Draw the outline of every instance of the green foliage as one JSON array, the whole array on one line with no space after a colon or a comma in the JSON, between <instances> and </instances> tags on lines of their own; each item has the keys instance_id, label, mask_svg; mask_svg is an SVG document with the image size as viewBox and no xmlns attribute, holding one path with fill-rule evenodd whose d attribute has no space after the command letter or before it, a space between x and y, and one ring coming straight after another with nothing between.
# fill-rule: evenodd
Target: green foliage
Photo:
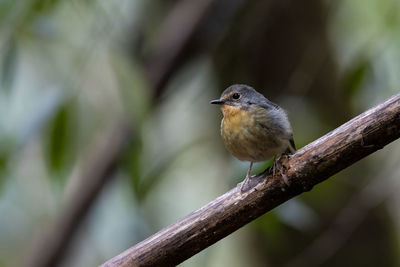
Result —
<instances>
[{"instance_id":1,"label":"green foliage","mask_svg":"<svg viewBox=\"0 0 400 267\"><path fill-rule=\"evenodd\" d=\"M2 191L1 189L2 189L3 182L5 181L6 177L4 176L6 172L7 168L8 161L9 157L9 155L7 152L0 148L0 195Z\"/></svg>"},{"instance_id":2,"label":"green foliage","mask_svg":"<svg viewBox=\"0 0 400 267\"><path fill-rule=\"evenodd\" d=\"M72 167L76 154L76 140L79 130L76 121L75 107L73 103L68 101L59 106L55 112L54 117L49 122L44 136L45 152L47 160L46 161L48 167L53 177L64 177Z\"/></svg>"},{"instance_id":3,"label":"green foliage","mask_svg":"<svg viewBox=\"0 0 400 267\"><path fill-rule=\"evenodd\" d=\"M364 58L351 65L350 68L345 73L344 81L342 86L344 89L346 93L345 94L345 99L353 99L353 98L358 96L363 87L365 83L365 79L368 75L369 73L368 72L370 68L370 62L366 59Z\"/></svg>"},{"instance_id":4,"label":"green foliage","mask_svg":"<svg viewBox=\"0 0 400 267\"><path fill-rule=\"evenodd\" d=\"M34 0L36 1L32 1L31 6L31 10L38 12L43 12L51 10L56 4L60 2L59 0Z\"/></svg>"},{"instance_id":5,"label":"green foliage","mask_svg":"<svg viewBox=\"0 0 400 267\"><path fill-rule=\"evenodd\" d=\"M130 178L130 183L133 191L139 200L140 198L141 200L139 184L141 179L141 170L142 172L141 165L140 156L142 153L142 143L140 139L137 139L128 146L126 155L125 156L122 161L122 167L125 168Z\"/></svg>"}]
</instances>

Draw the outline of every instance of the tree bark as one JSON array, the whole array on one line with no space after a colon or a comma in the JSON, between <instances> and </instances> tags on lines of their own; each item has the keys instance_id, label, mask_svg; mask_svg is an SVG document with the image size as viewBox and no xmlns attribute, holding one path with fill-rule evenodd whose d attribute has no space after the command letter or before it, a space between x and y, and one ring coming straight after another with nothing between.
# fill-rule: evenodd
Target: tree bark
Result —
<instances>
[{"instance_id":1,"label":"tree bark","mask_svg":"<svg viewBox=\"0 0 400 267\"><path fill-rule=\"evenodd\" d=\"M281 158L282 170L273 176L267 172L252 178L245 188L244 192L240 192L239 185L210 203L127 250L106 262L102 266L112 267L117 266L173 266L178 264L211 245L253 220L291 198L311 189L315 185L370 154L382 148L389 143L400 137L400 94L397 94L384 102L370 109L317 140L302 148L292 155ZM282 175L286 176L289 186L283 182Z\"/></svg>"}]
</instances>

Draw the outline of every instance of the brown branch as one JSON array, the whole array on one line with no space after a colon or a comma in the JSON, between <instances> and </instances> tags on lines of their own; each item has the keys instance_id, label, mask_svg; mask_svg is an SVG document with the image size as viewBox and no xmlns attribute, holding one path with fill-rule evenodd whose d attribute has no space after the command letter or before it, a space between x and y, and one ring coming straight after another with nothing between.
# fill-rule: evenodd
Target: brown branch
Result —
<instances>
[{"instance_id":1,"label":"brown branch","mask_svg":"<svg viewBox=\"0 0 400 267\"><path fill-rule=\"evenodd\" d=\"M113 126L110 132L100 140L99 147L95 152L88 165L84 170L80 178L79 183L65 207L50 226L44 230L39 240L35 242L26 261L23 266L32 267L50 267L57 266L62 260L76 231L82 222L99 193L106 183L110 181L115 170L119 159L126 144L130 137L131 132L124 121Z\"/></svg>"},{"instance_id":2,"label":"brown branch","mask_svg":"<svg viewBox=\"0 0 400 267\"><path fill-rule=\"evenodd\" d=\"M311 190L313 186L323 181L334 174L381 148L400 137L400 93L360 115L319 139L299 150L289 158L282 158L282 163L290 185L288 188L282 181L279 174L274 177L264 174L254 177L246 188L246 192L240 193L239 186L231 190L210 203L127 250L102 265L107 267L118 266L172 266L178 264L204 249L275 207L293 197L305 191Z\"/></svg>"}]
</instances>

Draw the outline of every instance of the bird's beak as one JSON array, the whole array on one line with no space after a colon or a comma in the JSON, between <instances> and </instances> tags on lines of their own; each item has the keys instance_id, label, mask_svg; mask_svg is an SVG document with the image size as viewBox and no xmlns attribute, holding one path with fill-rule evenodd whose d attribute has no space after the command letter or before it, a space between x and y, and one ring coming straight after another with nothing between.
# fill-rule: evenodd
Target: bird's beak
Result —
<instances>
[{"instance_id":1,"label":"bird's beak","mask_svg":"<svg viewBox=\"0 0 400 267\"><path fill-rule=\"evenodd\" d=\"M221 99L218 99L210 101L210 104L219 104L220 105L225 103L225 100Z\"/></svg>"}]
</instances>

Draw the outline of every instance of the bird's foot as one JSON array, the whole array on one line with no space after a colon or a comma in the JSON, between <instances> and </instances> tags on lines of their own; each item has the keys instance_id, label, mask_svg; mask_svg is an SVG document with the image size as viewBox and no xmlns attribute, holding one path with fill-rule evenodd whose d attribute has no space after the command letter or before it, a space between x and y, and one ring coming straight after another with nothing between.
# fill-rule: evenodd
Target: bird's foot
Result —
<instances>
[{"instance_id":1,"label":"bird's foot","mask_svg":"<svg viewBox=\"0 0 400 267\"><path fill-rule=\"evenodd\" d=\"M243 182L241 184L240 188L240 192L242 193L245 191L243 190L245 186L250 178L251 177L247 175Z\"/></svg>"},{"instance_id":2,"label":"bird's foot","mask_svg":"<svg viewBox=\"0 0 400 267\"><path fill-rule=\"evenodd\" d=\"M289 186L289 182L287 177L286 174L284 174L283 170L284 168L280 161L280 157L278 158L274 157L274 161L272 166L269 168L272 168L272 173L274 178L277 170L280 172L283 182L288 186Z\"/></svg>"}]
</instances>

